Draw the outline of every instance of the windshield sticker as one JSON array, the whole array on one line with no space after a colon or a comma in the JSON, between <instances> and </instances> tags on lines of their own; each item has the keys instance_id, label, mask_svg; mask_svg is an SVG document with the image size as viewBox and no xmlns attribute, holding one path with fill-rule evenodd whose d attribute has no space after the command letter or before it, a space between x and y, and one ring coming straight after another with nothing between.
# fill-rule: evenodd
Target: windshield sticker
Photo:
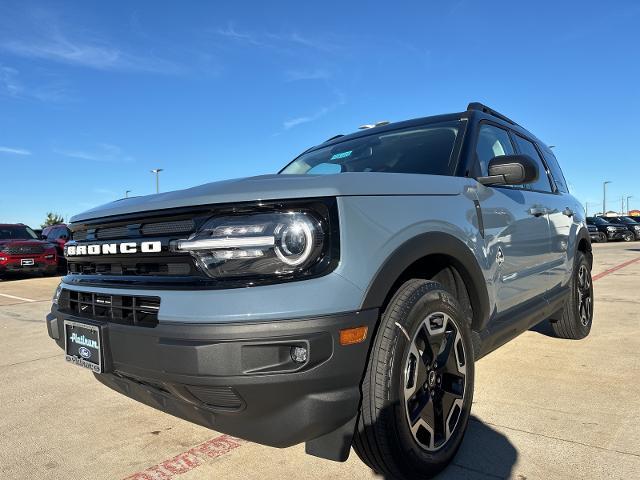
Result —
<instances>
[{"instance_id":1,"label":"windshield sticker","mask_svg":"<svg viewBox=\"0 0 640 480\"><path fill-rule=\"evenodd\" d=\"M345 158L349 157L352 153L352 151L345 151L347 152L338 153L333 155L330 160L336 160Z\"/></svg>"}]
</instances>

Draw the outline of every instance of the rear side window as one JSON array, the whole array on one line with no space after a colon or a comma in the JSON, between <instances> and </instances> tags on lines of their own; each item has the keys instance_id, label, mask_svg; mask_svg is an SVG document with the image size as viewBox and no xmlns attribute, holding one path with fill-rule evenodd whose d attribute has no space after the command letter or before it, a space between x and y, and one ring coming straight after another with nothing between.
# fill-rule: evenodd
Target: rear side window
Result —
<instances>
[{"instance_id":1,"label":"rear side window","mask_svg":"<svg viewBox=\"0 0 640 480\"><path fill-rule=\"evenodd\" d=\"M330 174L350 172L373 172L448 175L452 174L452 156L460 128L460 122L449 122L376 133L315 150L302 155L282 170L280 174Z\"/></svg>"},{"instance_id":2,"label":"rear side window","mask_svg":"<svg viewBox=\"0 0 640 480\"><path fill-rule=\"evenodd\" d=\"M531 157L536 162L539 172L539 177L535 182L525 185L526 190L527 189L545 192L552 192L550 181L546 168L538 152L533 143L515 134L514 139L518 148L520 153Z\"/></svg>"},{"instance_id":3,"label":"rear side window","mask_svg":"<svg viewBox=\"0 0 640 480\"><path fill-rule=\"evenodd\" d=\"M569 189L562 171L558 162L554 154L547 148L543 148L542 151L546 162L553 178L559 191L565 193L569 193Z\"/></svg>"}]
</instances>

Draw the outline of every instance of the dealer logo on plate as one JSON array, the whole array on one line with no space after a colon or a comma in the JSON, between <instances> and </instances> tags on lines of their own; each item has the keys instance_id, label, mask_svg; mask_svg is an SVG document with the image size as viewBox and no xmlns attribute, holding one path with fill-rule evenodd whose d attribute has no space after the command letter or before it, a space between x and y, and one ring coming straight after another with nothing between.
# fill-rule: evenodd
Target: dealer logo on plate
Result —
<instances>
[{"instance_id":1,"label":"dealer logo on plate","mask_svg":"<svg viewBox=\"0 0 640 480\"><path fill-rule=\"evenodd\" d=\"M87 359L91 357L91 352L88 348L84 347L80 347L78 351L79 351L79 353L83 358Z\"/></svg>"}]
</instances>

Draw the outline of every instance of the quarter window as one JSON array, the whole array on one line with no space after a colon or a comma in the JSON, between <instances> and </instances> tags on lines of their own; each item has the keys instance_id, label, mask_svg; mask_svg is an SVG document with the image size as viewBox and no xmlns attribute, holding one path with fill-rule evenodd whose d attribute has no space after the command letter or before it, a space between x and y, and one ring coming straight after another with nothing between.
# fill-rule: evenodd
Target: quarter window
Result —
<instances>
[{"instance_id":1,"label":"quarter window","mask_svg":"<svg viewBox=\"0 0 640 480\"><path fill-rule=\"evenodd\" d=\"M569 191L565 178L558 162L554 154L548 148L542 150L544 157L549 168L556 185L559 191L563 193L569 193Z\"/></svg>"}]
</instances>

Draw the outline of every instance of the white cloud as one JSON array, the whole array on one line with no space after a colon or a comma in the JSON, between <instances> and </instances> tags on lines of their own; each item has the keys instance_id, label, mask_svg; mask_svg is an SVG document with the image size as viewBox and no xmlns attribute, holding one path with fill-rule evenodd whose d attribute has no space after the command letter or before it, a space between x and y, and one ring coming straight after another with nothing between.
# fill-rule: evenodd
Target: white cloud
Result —
<instances>
[{"instance_id":1,"label":"white cloud","mask_svg":"<svg viewBox=\"0 0 640 480\"><path fill-rule=\"evenodd\" d=\"M302 124L311 122L319 119L342 105L346 104L346 96L341 92L335 92L338 98L335 102L327 106L322 107L313 114L302 116L292 118L283 122L283 126L284 130L288 130Z\"/></svg>"},{"instance_id":2,"label":"white cloud","mask_svg":"<svg viewBox=\"0 0 640 480\"><path fill-rule=\"evenodd\" d=\"M62 25L52 13L40 10L31 13L26 19L26 23L20 29L1 21L1 25L3 33L0 43L0 49L13 55L31 59L37 59L100 70L119 70L126 71L171 74L180 73L183 69L172 62L152 56L132 53L124 50L111 42L92 36L70 32L68 27Z\"/></svg>"},{"instance_id":3,"label":"white cloud","mask_svg":"<svg viewBox=\"0 0 640 480\"><path fill-rule=\"evenodd\" d=\"M0 153L12 154L16 155L27 156L32 154L32 152L28 150L20 148L16 148L3 146L0 146Z\"/></svg>"},{"instance_id":4,"label":"white cloud","mask_svg":"<svg viewBox=\"0 0 640 480\"><path fill-rule=\"evenodd\" d=\"M5 96L22 99L33 99L48 102L56 102L70 99L60 82L56 78L51 79L41 80L37 86L24 85L20 77L20 73L17 69L0 64L0 96Z\"/></svg>"},{"instance_id":5,"label":"white cloud","mask_svg":"<svg viewBox=\"0 0 640 480\"><path fill-rule=\"evenodd\" d=\"M214 33L238 42L257 47L267 48L282 52L287 51L292 47L317 50L327 52L336 50L340 48L337 44L328 41L323 38L313 38L304 36L296 32L279 33L265 32L251 32L238 30L232 22L229 22L226 27L214 29Z\"/></svg>"},{"instance_id":6,"label":"white cloud","mask_svg":"<svg viewBox=\"0 0 640 480\"><path fill-rule=\"evenodd\" d=\"M69 149L53 149L54 153L56 153L71 158L82 160L101 162L131 162L135 160L133 157L124 153L121 148L115 145L106 143L101 143L91 150Z\"/></svg>"}]
</instances>

